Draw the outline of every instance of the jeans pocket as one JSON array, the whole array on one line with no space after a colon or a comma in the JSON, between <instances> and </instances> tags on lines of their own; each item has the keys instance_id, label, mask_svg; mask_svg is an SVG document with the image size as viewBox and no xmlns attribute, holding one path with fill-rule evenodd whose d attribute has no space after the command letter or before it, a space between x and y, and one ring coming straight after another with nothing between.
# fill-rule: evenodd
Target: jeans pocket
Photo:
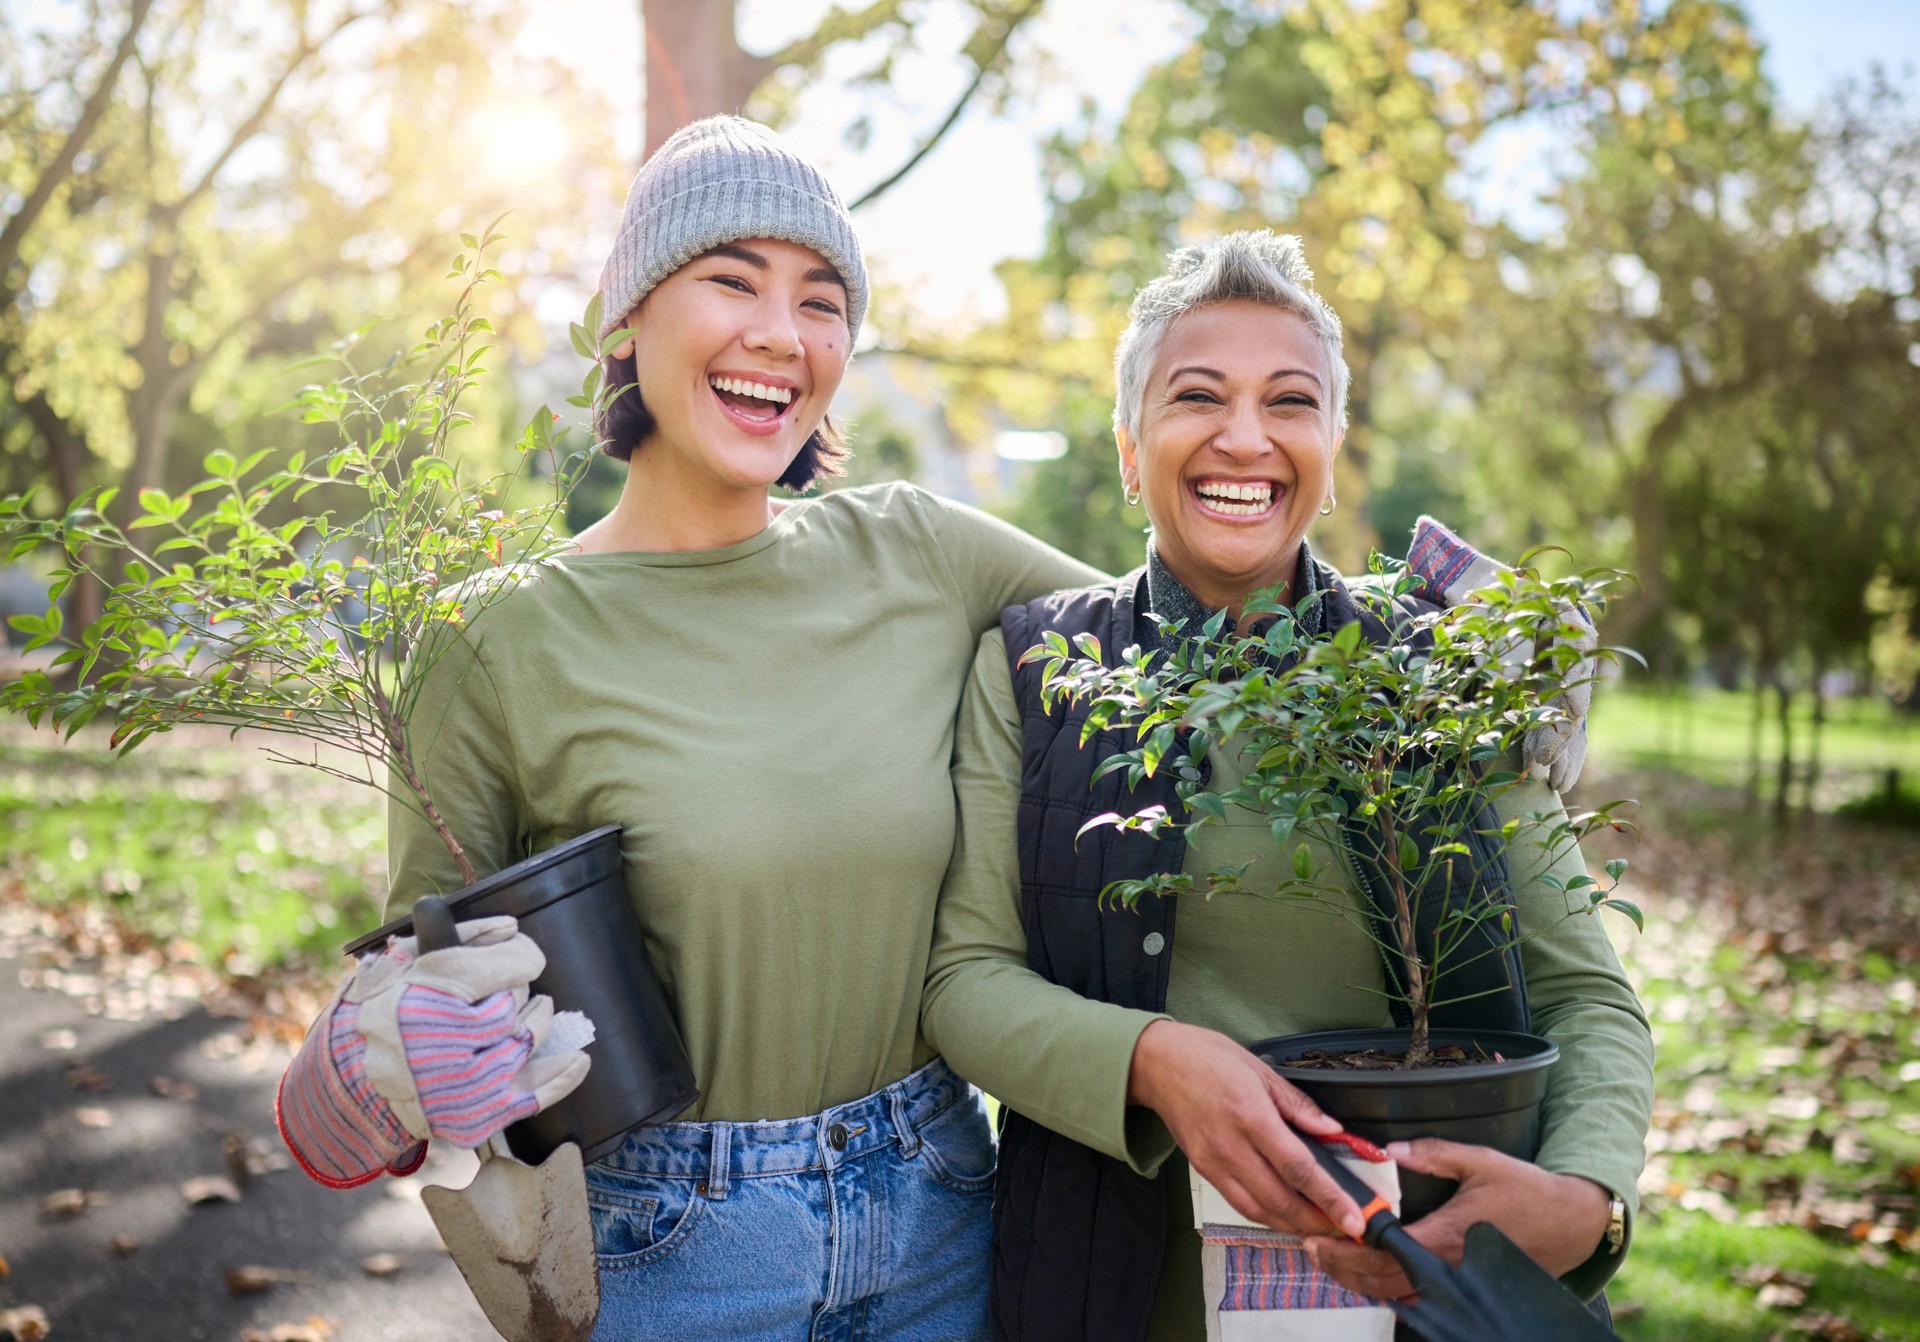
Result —
<instances>
[{"instance_id":1,"label":"jeans pocket","mask_svg":"<svg viewBox=\"0 0 1920 1342\"><path fill-rule=\"evenodd\" d=\"M970 1091L917 1129L921 1156L940 1183L964 1195L991 1192L997 1161L997 1146L985 1109L977 1092Z\"/></svg>"},{"instance_id":2,"label":"jeans pocket","mask_svg":"<svg viewBox=\"0 0 1920 1342\"><path fill-rule=\"evenodd\" d=\"M684 1243L701 1217L707 1203L692 1180L652 1176L590 1164L586 1171L587 1196L597 1256L602 1269L634 1268L661 1260Z\"/></svg>"}]
</instances>

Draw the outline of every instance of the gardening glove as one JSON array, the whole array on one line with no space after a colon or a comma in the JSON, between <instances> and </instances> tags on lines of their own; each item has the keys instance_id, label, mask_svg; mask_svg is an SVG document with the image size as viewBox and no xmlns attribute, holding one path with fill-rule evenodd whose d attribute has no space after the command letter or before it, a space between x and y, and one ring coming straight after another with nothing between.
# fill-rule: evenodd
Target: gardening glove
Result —
<instances>
[{"instance_id":1,"label":"gardening glove","mask_svg":"<svg viewBox=\"0 0 1920 1342\"><path fill-rule=\"evenodd\" d=\"M590 1064L583 1050L592 1028L578 1012L555 1015L550 998L529 996L528 984L544 969L544 956L508 917L458 924L463 944L421 956L414 938L393 938L384 951L364 957L312 1029L282 1083L276 1114L286 1143L311 1177L334 1187L352 1187L385 1173L408 1174L419 1167L429 1136L470 1148L568 1094L584 1077Z\"/></svg>"},{"instance_id":2,"label":"gardening glove","mask_svg":"<svg viewBox=\"0 0 1920 1342\"><path fill-rule=\"evenodd\" d=\"M1527 776L1543 781L1558 793L1572 788L1583 767L1587 747L1586 726L1598 664L1592 655L1598 646L1596 633L1586 615L1576 607L1567 609L1561 638L1583 654L1570 676L1567 688L1549 702L1560 713L1558 719L1529 731L1522 742L1522 767ZM1408 567L1423 581L1422 597L1446 607L1470 601L1474 592L1497 583L1507 568L1481 553L1430 516L1419 518L1407 559Z\"/></svg>"}]
</instances>

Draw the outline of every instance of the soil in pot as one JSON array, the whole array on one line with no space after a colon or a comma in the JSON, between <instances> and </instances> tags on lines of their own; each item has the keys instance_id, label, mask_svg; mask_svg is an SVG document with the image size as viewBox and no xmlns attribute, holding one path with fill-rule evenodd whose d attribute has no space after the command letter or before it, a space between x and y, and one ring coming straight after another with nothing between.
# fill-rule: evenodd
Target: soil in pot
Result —
<instances>
[{"instance_id":1,"label":"soil in pot","mask_svg":"<svg viewBox=\"0 0 1920 1342\"><path fill-rule=\"evenodd\" d=\"M699 1097L698 1088L663 984L654 967L626 885L619 843L620 825L599 828L529 858L448 897L447 902L458 922L509 913L543 952L548 964L531 989L552 996L557 1010L580 1010L595 1024L596 1036L588 1051L592 1066L582 1086L548 1109L507 1129L508 1144L517 1158L536 1165L565 1141L577 1142L587 1163L612 1152L632 1127L673 1118ZM351 955L378 947L390 936L412 934L411 918L402 918L356 940L345 949Z\"/></svg>"},{"instance_id":2,"label":"soil in pot","mask_svg":"<svg viewBox=\"0 0 1920 1342\"><path fill-rule=\"evenodd\" d=\"M1459 1053L1443 1065L1412 1070L1394 1065L1407 1051L1407 1031L1397 1029L1328 1031L1271 1039L1252 1044L1251 1050L1355 1134L1378 1144L1427 1136L1487 1146L1531 1161L1539 1146L1539 1113L1549 1068L1558 1057L1557 1046L1536 1036L1503 1031L1433 1030L1431 1042L1436 1052ZM1411 1221L1437 1208L1452 1192L1456 1183L1402 1169L1402 1220ZM1329 1059L1362 1059L1358 1066L1329 1065Z\"/></svg>"}]
</instances>

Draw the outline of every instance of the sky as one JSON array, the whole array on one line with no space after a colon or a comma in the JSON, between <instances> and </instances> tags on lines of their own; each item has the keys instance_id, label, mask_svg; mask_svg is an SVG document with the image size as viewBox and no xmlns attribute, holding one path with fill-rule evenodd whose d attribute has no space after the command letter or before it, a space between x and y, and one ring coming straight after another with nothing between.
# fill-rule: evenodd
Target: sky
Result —
<instances>
[{"instance_id":1,"label":"sky","mask_svg":"<svg viewBox=\"0 0 1920 1342\"><path fill-rule=\"evenodd\" d=\"M1076 121L1083 98L1110 115L1121 107L1147 67L1178 52L1194 29L1190 11L1171 0L1049 0L1041 18L1015 39L1024 70L1008 109L973 108L910 177L856 217L871 266L880 277L912 288L915 307L928 321L962 321L995 313L999 306L993 264L1039 251L1045 220L1036 144L1046 132ZM1766 65L1789 108L1809 111L1840 77L1863 74L1875 59L1895 69L1920 66L1920 0L1750 0L1747 9L1767 48ZM926 32L922 44L929 55L900 65L894 87L907 90L874 107L872 141L862 153L845 146L840 132L863 108L859 97L841 86L851 66L832 68L803 98L788 132L851 199L898 164L959 92L963 71L952 55L966 35L955 25ZM573 63L633 111L631 152L638 152L639 59L638 0L544 0L527 30L528 44ZM828 0L739 0L738 32L749 50L769 50L813 27ZM1552 145L1521 135L1488 147L1489 179L1545 184ZM1489 199L1490 208L1524 211L1526 202L1507 187L1507 199Z\"/></svg>"}]
</instances>

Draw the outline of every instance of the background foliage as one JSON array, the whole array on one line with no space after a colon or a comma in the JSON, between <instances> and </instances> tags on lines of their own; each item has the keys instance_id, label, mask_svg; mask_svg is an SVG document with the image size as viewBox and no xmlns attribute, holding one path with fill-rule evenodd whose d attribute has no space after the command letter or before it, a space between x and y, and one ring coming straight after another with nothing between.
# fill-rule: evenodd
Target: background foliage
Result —
<instances>
[{"instance_id":1,"label":"background foliage","mask_svg":"<svg viewBox=\"0 0 1920 1342\"><path fill-rule=\"evenodd\" d=\"M1350 569L1431 510L1497 554L1548 542L1642 578L1603 634L1649 656L1649 680L1599 698L1592 793L1647 799L1631 885L1654 930L1625 951L1662 1031L1661 1097L1644 1227L1617 1293L1631 1338L1748 1339L1770 1335L1920 1337L1920 1281L1912 1264L1920 1045L1912 1030L1920 763L1920 373L1920 109L1891 74L1840 87L1810 115L1784 111L1744 11L1722 0L1490 5L1457 0L1162 0L1194 36L1117 100L1095 103L1043 146L1044 246L1000 264L1003 316L932 322L900 290L882 290L857 367L897 368L906 403L860 406L851 480L939 476L939 436L982 459L1001 427L1057 429L1066 456L1001 474L986 503L1110 572L1138 562L1143 515L1122 503L1111 456L1111 351L1132 293L1172 247L1239 226L1298 231L1346 330L1356 386L1334 513L1315 543ZM371 322L362 351L404 350L448 304L441 266L455 236L511 207L501 287L486 308L505 357L452 446L486 471L505 463L530 409L576 381L563 331L592 284L634 157L692 116L740 107L778 123L829 81L847 93L846 144L896 137L901 71L931 56L951 65L956 97L907 131L899 161L843 190L864 209L923 166L950 128L978 107L1015 108L1056 73L1025 39L1049 0L841 0L773 51L740 40L729 0L644 0L645 123L626 136L605 96L519 40L525 0L65 0L0 8L0 494L37 486L49 512L96 486L180 491L210 452L314 451L313 432L280 413L308 378L295 365ZM87 736L68 749L9 727L0 756L1 894L100 903L238 975L329 951L372 917L381 876L373 801L262 773L251 749L195 739L111 770ZM1551 160L1542 194L1518 210L1487 206L1516 136ZM48 556L0 573L0 615L41 610ZM612 503L622 475L603 461L570 501L576 529ZM69 628L91 615L85 584L70 593Z\"/></svg>"}]
</instances>

